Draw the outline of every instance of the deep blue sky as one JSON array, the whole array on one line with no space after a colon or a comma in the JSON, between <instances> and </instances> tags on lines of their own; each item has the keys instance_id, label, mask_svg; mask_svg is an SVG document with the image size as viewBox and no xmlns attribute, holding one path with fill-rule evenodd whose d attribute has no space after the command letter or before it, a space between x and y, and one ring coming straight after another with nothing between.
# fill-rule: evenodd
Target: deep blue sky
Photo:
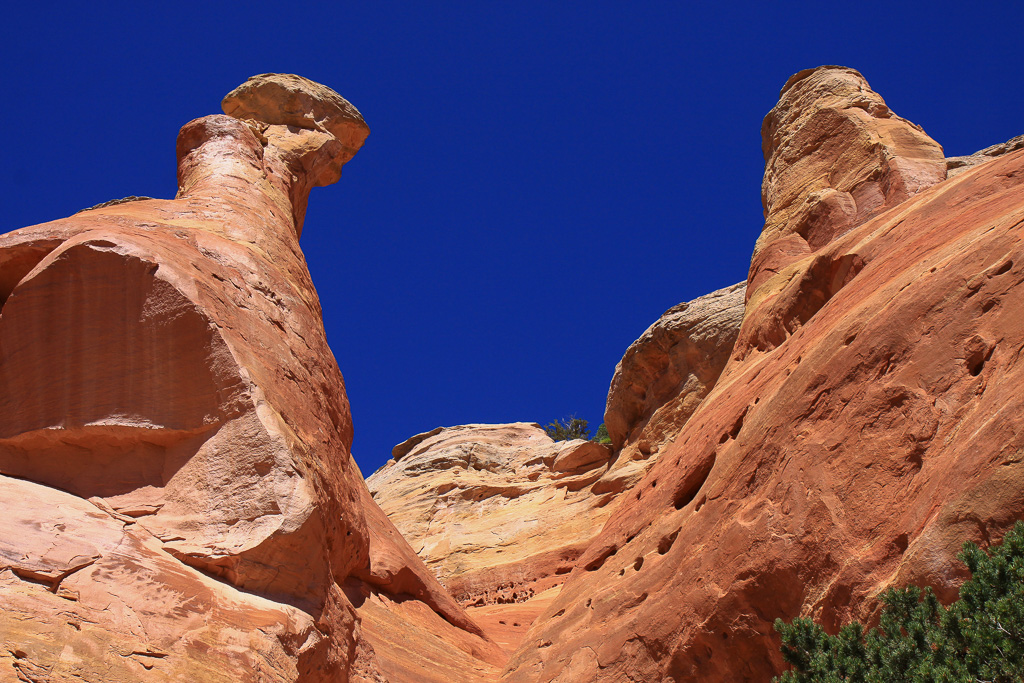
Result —
<instances>
[{"instance_id":1,"label":"deep blue sky","mask_svg":"<svg viewBox=\"0 0 1024 683\"><path fill-rule=\"evenodd\" d=\"M346 380L356 428L354 454L366 475L386 460L394 443L439 425L523 420L544 422L574 413L598 426L614 366L630 343L668 307L745 278L749 257L762 223L760 124L788 76L801 69L831 63L857 67L897 113L920 124L954 156L1024 133L1022 11L1002 2L980 11L968 3L759 3L264 3L195 3L70 4L22 3L6 12L0 34L3 75L2 232L66 215L101 201L133 194L170 198L175 192L174 138L184 122L219 110L220 98L249 75L270 71L298 73L333 87L362 111L373 132L339 184L313 192L302 243L323 304L328 337Z\"/></svg>"}]
</instances>

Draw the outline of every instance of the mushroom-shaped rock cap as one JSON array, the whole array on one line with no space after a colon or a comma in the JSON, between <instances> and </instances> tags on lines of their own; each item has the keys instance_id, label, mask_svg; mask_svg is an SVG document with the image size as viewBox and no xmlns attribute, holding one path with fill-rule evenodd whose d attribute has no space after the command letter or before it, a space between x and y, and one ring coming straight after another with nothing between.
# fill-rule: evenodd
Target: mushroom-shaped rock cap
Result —
<instances>
[{"instance_id":1,"label":"mushroom-shaped rock cap","mask_svg":"<svg viewBox=\"0 0 1024 683\"><path fill-rule=\"evenodd\" d=\"M356 108L332 89L298 75L269 73L254 76L228 94L222 101L222 109L228 115L238 119L254 119L268 124L293 126L304 129L322 131L335 137L349 152L349 158L359 150L369 133L369 129L362 116Z\"/></svg>"}]
</instances>

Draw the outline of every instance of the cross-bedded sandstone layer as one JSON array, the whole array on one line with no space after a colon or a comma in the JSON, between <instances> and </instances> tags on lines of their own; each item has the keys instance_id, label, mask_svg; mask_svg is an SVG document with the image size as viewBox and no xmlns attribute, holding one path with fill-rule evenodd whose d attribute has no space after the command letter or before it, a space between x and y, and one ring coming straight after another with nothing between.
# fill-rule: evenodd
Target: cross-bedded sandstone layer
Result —
<instances>
[{"instance_id":1,"label":"cross-bedded sandstone layer","mask_svg":"<svg viewBox=\"0 0 1024 683\"><path fill-rule=\"evenodd\" d=\"M491 680L503 656L433 577L373 502L350 455L352 425L342 377L326 341L319 303L298 242L310 188L335 182L370 131L357 110L328 88L297 76L269 74L250 79L224 99L225 115L204 116L183 126L177 142L179 192L175 200L145 200L109 205L0 236L0 485L6 489L0 500L0 670L30 680L345 681ZM395 639L421 640L414 656L396 655Z\"/></svg>"},{"instance_id":2,"label":"cross-bedded sandstone layer","mask_svg":"<svg viewBox=\"0 0 1024 683\"><path fill-rule=\"evenodd\" d=\"M443 584L496 641L511 651L570 571L574 563L607 519L607 506L615 494L594 492L594 484L608 469L610 450L605 446L581 440L555 442L535 423L515 423L504 425L468 425L436 430L413 438L395 448L395 457L367 480L369 489L393 522Z\"/></svg>"}]
</instances>

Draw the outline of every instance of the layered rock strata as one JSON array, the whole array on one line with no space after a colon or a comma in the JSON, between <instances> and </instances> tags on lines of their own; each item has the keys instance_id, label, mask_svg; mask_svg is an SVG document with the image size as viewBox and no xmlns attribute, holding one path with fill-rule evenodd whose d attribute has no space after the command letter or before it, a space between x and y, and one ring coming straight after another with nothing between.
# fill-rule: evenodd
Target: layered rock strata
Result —
<instances>
[{"instance_id":1,"label":"layered rock strata","mask_svg":"<svg viewBox=\"0 0 1024 683\"><path fill-rule=\"evenodd\" d=\"M179 194L173 199L111 204L0 236L0 475L2 519L0 534L0 668L29 681L44 671L48 680L410 681L491 678L503 655L439 584L372 501L349 454L353 431L343 380L325 339L320 306L298 242L310 187L334 183L369 132L359 112L330 89L297 76L272 74L254 77L224 98L225 115L206 116L184 125L177 140ZM413 661L395 657L391 640L422 636L427 642ZM379 624L396 618L404 624L402 633ZM437 677L441 660L449 674Z\"/></svg>"},{"instance_id":2,"label":"layered rock strata","mask_svg":"<svg viewBox=\"0 0 1024 683\"><path fill-rule=\"evenodd\" d=\"M855 71L828 67L797 74L787 85L764 127L766 225L752 264L744 321L733 356L716 384L643 480L624 496L546 611L539 617L502 675L504 681L764 681L783 668L771 622L777 617L813 616L832 630L850 618L870 618L879 592L891 585L931 585L944 601L954 598L964 573L955 556L963 542L995 543L1024 511L1024 407L1021 398L1024 289L1024 150L1001 155L947 180L939 148L916 127L893 116Z\"/></svg>"},{"instance_id":3,"label":"layered rock strata","mask_svg":"<svg viewBox=\"0 0 1024 683\"><path fill-rule=\"evenodd\" d=\"M371 492L389 518L455 598L464 605L495 640L511 650L541 609L545 606L606 519L612 495L594 493L594 484L608 469L610 453L608 447L582 440L555 442L535 423L517 423L501 425L469 425L440 429L414 437L394 449L394 457L366 481Z\"/></svg>"}]
</instances>

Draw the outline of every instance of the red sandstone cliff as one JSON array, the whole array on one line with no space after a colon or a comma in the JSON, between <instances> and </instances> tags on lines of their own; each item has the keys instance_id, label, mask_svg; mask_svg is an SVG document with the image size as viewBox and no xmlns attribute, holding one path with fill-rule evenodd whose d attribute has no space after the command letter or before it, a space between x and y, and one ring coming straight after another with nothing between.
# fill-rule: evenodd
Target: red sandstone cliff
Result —
<instances>
[{"instance_id":1,"label":"red sandstone cliff","mask_svg":"<svg viewBox=\"0 0 1024 683\"><path fill-rule=\"evenodd\" d=\"M875 609L874 596L889 585L932 585L943 599L953 598L962 577L955 555L963 541L994 542L1024 513L1024 407L1022 401L1024 330L1024 150L997 156L948 179L941 149L917 127L893 114L856 71L828 66L791 77L764 126L766 224L752 259L744 319L732 357L713 388L643 480L624 496L545 612L539 617L504 672L505 681L765 681L783 665L771 624L776 617L815 616L829 628Z\"/></svg>"},{"instance_id":2,"label":"red sandstone cliff","mask_svg":"<svg viewBox=\"0 0 1024 683\"><path fill-rule=\"evenodd\" d=\"M24 680L352 681L491 680L503 656L433 577L371 499L349 452L353 432L342 377L326 342L318 300L298 244L310 187L334 183L370 131L357 110L328 88L296 76L270 74L252 78L224 99L225 115L206 116L184 125L177 141L179 195L173 200L144 200L103 207L0 236L0 508L0 677Z\"/></svg>"}]
</instances>

